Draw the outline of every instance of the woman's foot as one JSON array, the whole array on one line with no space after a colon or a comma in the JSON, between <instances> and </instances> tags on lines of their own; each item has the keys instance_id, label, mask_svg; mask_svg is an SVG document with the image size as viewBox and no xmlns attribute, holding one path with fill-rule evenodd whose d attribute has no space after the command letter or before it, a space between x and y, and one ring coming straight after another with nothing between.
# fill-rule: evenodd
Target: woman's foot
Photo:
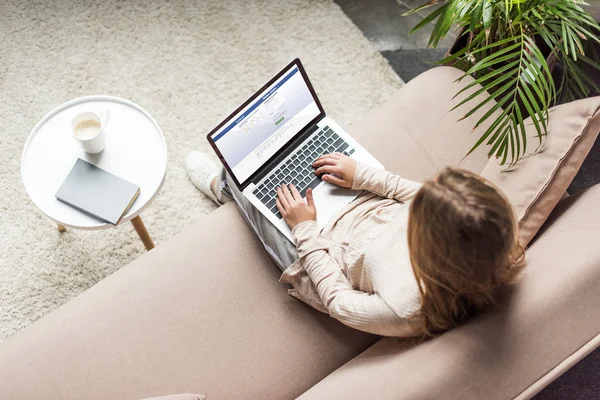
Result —
<instances>
[{"instance_id":1,"label":"woman's foot","mask_svg":"<svg viewBox=\"0 0 600 400\"><path fill-rule=\"evenodd\" d=\"M185 161L186 171L190 179L195 186L218 205L222 205L217 196L216 182L220 169L208 156L198 151L191 151L186 157Z\"/></svg>"}]
</instances>

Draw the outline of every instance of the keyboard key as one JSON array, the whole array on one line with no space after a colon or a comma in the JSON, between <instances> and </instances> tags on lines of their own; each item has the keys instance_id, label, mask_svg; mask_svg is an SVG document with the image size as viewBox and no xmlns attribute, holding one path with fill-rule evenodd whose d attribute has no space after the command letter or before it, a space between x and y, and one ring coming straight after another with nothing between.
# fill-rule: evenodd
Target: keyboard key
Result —
<instances>
[{"instance_id":1,"label":"keyboard key","mask_svg":"<svg viewBox=\"0 0 600 400\"><path fill-rule=\"evenodd\" d=\"M355 151L354 147L353 150L352 148L349 152L350 155L354 153Z\"/></svg>"},{"instance_id":2,"label":"keyboard key","mask_svg":"<svg viewBox=\"0 0 600 400\"><path fill-rule=\"evenodd\" d=\"M303 189L300 193L303 198L306 196L306 192L308 188L314 188L318 186L321 182L321 178L316 176L314 176L313 180L304 188Z\"/></svg>"},{"instance_id":3,"label":"keyboard key","mask_svg":"<svg viewBox=\"0 0 600 400\"><path fill-rule=\"evenodd\" d=\"M267 208L271 209L275 204L276 206L276 202L275 198L274 198L269 201L269 202L265 204Z\"/></svg>"},{"instance_id":4,"label":"keyboard key","mask_svg":"<svg viewBox=\"0 0 600 400\"><path fill-rule=\"evenodd\" d=\"M348 144L344 142L343 142L341 146L337 148L339 149L335 150L339 152L344 152L347 147L348 149Z\"/></svg>"}]
</instances>

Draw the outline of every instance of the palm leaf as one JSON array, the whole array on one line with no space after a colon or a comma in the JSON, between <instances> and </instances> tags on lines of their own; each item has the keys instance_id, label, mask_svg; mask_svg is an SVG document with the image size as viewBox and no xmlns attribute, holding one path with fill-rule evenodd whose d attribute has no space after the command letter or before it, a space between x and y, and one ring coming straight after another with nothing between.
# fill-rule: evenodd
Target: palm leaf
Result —
<instances>
[{"instance_id":1,"label":"palm leaf","mask_svg":"<svg viewBox=\"0 0 600 400\"><path fill-rule=\"evenodd\" d=\"M439 17L439 15L445 12L449 5L447 4L446 4L441 7L435 10L427 16L416 25L409 31L409 35L410 34L420 29L434 20ZM418 9L416 9L412 11L418 11ZM431 39L430 42L431 44Z\"/></svg>"},{"instance_id":2,"label":"palm leaf","mask_svg":"<svg viewBox=\"0 0 600 400\"><path fill-rule=\"evenodd\" d=\"M431 0L431 1L423 5L410 10L409 11L402 14L402 16L408 16L427 8L428 8L440 2L441 1L446 1L444 0Z\"/></svg>"},{"instance_id":3,"label":"palm leaf","mask_svg":"<svg viewBox=\"0 0 600 400\"><path fill-rule=\"evenodd\" d=\"M457 81L471 75L474 80L463 86L452 99L463 96L451 110L467 107L460 120L478 115L473 128L486 127L467 155L484 144L489 146L488 157L494 156L503 164L508 163L509 168L517 164L527 153L528 129L534 130L539 142L536 151L540 148L548 132L549 108L559 100L580 98L587 95L592 89L600 91L600 86L587 75L586 68L600 69L600 55L588 44L600 42L600 25L579 5L584 4L582 0L443 0L443 6L435 10L422 20L411 32L436 21L428 43L434 47L447 35L453 25L461 28L463 45L440 62L461 67L465 73ZM557 59L563 66L555 84L551 69ZM537 43L547 46L551 54L548 62ZM429 7L438 1L433 0L413 11ZM526 124L527 116L532 120Z\"/></svg>"}]
</instances>

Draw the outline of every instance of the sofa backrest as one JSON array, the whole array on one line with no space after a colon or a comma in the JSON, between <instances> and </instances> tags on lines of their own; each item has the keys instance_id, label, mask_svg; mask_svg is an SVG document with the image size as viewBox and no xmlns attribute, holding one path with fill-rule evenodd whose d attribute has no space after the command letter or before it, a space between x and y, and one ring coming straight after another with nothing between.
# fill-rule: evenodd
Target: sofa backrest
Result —
<instances>
[{"instance_id":1,"label":"sofa backrest","mask_svg":"<svg viewBox=\"0 0 600 400\"><path fill-rule=\"evenodd\" d=\"M421 182L436 175L445 166L460 167L480 174L488 162L487 150L482 146L465 159L465 156L479 137L502 111L498 110L478 128L473 130L477 120L494 106L494 100L489 102L469 118L459 121L469 109L470 103L453 111L448 111L470 94L479 89L479 85L453 99L458 91L473 80L469 75L460 82L455 82L464 74L460 70L450 67L439 67L427 71L410 81L380 106L375 109L365 118L348 128L349 133L382 162L386 169L413 180ZM473 100L475 104L488 96L486 91Z\"/></svg>"}]
</instances>

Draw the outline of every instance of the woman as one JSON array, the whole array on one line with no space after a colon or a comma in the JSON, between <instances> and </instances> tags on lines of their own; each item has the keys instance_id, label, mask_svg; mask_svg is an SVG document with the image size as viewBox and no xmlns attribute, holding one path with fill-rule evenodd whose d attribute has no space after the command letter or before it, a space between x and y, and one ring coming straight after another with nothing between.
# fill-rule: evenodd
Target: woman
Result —
<instances>
[{"instance_id":1,"label":"woman","mask_svg":"<svg viewBox=\"0 0 600 400\"><path fill-rule=\"evenodd\" d=\"M347 325L360 330L384 336L411 337L431 337L461 324L474 314L497 302L501 290L515 281L520 270L524 251L517 241L515 216L506 198L493 186L482 178L467 171L447 168L435 178L421 185L388 172L365 165L339 153L322 156L314 161L315 173L331 184L363 192L340 212L321 231L316 222L317 208L311 190L307 191L306 202L291 184L277 188L277 206L292 232L295 244L291 243L262 216L229 181L224 170L220 171L207 157L196 151L186 157L187 172L198 188L220 205L233 197L269 253L283 271L280 281L293 285L290 294Z\"/></svg>"}]
</instances>

